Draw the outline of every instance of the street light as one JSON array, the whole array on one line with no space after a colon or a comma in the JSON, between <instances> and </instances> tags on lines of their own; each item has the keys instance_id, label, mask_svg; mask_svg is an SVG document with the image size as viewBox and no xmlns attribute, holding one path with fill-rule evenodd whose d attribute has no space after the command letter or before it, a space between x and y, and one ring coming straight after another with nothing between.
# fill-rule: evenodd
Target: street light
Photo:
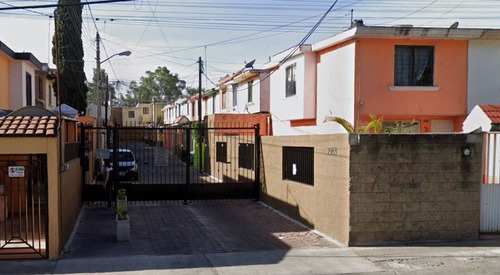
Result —
<instances>
[{"instance_id":1,"label":"street light","mask_svg":"<svg viewBox=\"0 0 500 275\"><path fill-rule=\"evenodd\" d=\"M115 56L129 56L131 53L131 51L125 51L118 53L114 54L102 61L100 59L100 49L99 45L100 39L99 33L97 33L97 55L96 59L97 69L97 127L101 126L102 121L101 108L102 102L101 91L100 80L101 82L100 65Z\"/></svg>"},{"instance_id":2,"label":"street light","mask_svg":"<svg viewBox=\"0 0 500 275\"><path fill-rule=\"evenodd\" d=\"M101 107L102 103L101 94L101 89L100 85L101 79L101 74L100 70L101 70L100 66L102 63L107 61L113 57L118 55L121 56L128 56L132 53L129 51L125 51L118 53L114 54L102 61L100 59L100 36L98 32L97 31L96 38L96 54L97 76L97 81L96 85L97 91L97 125L98 129L97 132L98 136L97 143L97 148L100 149L101 147L101 138L99 134L99 127L101 126L102 122Z\"/></svg>"},{"instance_id":3,"label":"street light","mask_svg":"<svg viewBox=\"0 0 500 275\"><path fill-rule=\"evenodd\" d=\"M116 53L112 55L106 59L102 61L101 60L101 64L107 61L113 57L116 56L129 56L131 55L131 51L122 51L124 52Z\"/></svg>"}]
</instances>

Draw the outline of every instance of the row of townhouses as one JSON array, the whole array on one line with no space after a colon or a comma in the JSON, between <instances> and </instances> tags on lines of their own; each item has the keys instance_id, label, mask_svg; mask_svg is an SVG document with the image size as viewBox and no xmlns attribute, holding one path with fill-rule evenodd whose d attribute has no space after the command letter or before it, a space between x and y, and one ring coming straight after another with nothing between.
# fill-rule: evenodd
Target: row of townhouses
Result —
<instances>
[{"instance_id":1,"label":"row of townhouses","mask_svg":"<svg viewBox=\"0 0 500 275\"><path fill-rule=\"evenodd\" d=\"M10 111L18 109L25 106L38 106L47 109L52 109L57 106L56 97L54 93L55 70L49 68L48 64L40 62L33 54L24 52L15 52L0 41L0 116L10 113Z\"/></svg>"},{"instance_id":2,"label":"row of townhouses","mask_svg":"<svg viewBox=\"0 0 500 275\"><path fill-rule=\"evenodd\" d=\"M338 124L324 121L327 116L340 117L358 127L370 122L370 115L381 117L389 128L396 123L413 122L409 132L461 132L463 123L474 106L482 104L500 104L498 93L500 89L500 29L428 28L407 26L379 27L366 26L360 21L356 21L350 29L314 44L303 44L272 56L268 63L257 69L248 64L240 70L219 80L217 87L205 91L202 96L202 117L214 114L269 114L269 127L273 135L329 134L346 131ZM0 41L0 108L5 114L24 106L40 106L50 110L57 106L53 88L55 71L29 53L15 52ZM122 107L109 112L108 116L122 125L147 126L164 124L171 125L198 120L198 95L184 97L169 103L162 102L142 103L132 107Z\"/></svg>"},{"instance_id":3,"label":"row of townhouses","mask_svg":"<svg viewBox=\"0 0 500 275\"><path fill-rule=\"evenodd\" d=\"M247 66L235 73L221 78L216 88L202 94L202 116L220 113L249 114L271 113L273 135L328 134L346 131L338 124L324 121L327 116L341 117L358 127L370 122L370 115L381 116L388 127L397 123L414 122L409 130L414 133L439 132L461 132L463 122L474 106L481 104L500 104L498 93L500 89L500 29L425 28L408 26L378 27L365 26L359 21L348 30L314 44L302 45L274 55L260 70ZM188 98L183 98L162 108L165 125L176 124L181 116L191 121L198 121L198 95Z\"/></svg>"}]
</instances>

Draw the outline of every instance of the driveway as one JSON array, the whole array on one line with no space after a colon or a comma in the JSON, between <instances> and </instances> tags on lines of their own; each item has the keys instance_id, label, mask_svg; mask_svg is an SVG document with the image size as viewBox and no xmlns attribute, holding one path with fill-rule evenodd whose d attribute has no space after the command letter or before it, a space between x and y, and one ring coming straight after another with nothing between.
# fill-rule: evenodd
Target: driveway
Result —
<instances>
[{"instance_id":1,"label":"driveway","mask_svg":"<svg viewBox=\"0 0 500 275\"><path fill-rule=\"evenodd\" d=\"M129 205L129 209L131 229L131 242L116 242L115 214L117 209L111 209L101 206L85 206L72 240L65 254L65 258L98 257L138 255L168 255L234 252L268 251L273 250L289 250L293 248L331 248L338 247L335 243L291 221L259 203L248 201L228 201L224 202L205 202L186 205L179 203L173 203L154 205Z\"/></svg>"}]
</instances>

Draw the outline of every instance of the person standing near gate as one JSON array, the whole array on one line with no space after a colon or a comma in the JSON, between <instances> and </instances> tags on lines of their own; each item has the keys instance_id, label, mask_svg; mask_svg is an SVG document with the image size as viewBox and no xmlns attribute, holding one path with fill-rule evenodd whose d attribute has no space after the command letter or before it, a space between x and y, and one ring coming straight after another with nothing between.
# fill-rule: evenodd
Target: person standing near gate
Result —
<instances>
[{"instance_id":1,"label":"person standing near gate","mask_svg":"<svg viewBox=\"0 0 500 275\"><path fill-rule=\"evenodd\" d=\"M110 208L112 207L112 195L114 186L114 182L113 169L111 166L110 160L106 160L105 163L105 178L104 185L106 190L107 200L107 207Z\"/></svg>"}]
</instances>

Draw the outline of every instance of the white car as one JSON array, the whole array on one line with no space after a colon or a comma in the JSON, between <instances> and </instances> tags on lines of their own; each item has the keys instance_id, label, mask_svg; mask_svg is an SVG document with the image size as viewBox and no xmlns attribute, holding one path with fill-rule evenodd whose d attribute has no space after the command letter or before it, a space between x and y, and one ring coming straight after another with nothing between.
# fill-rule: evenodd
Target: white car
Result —
<instances>
[{"instance_id":1,"label":"white car","mask_svg":"<svg viewBox=\"0 0 500 275\"><path fill-rule=\"evenodd\" d=\"M137 162L135 157L133 153L130 149L118 149L118 163L119 161L118 170L117 169L119 178L130 179L136 181L138 178L137 166ZM111 166L114 167L113 162L113 151L111 148L110 152Z\"/></svg>"}]
</instances>

